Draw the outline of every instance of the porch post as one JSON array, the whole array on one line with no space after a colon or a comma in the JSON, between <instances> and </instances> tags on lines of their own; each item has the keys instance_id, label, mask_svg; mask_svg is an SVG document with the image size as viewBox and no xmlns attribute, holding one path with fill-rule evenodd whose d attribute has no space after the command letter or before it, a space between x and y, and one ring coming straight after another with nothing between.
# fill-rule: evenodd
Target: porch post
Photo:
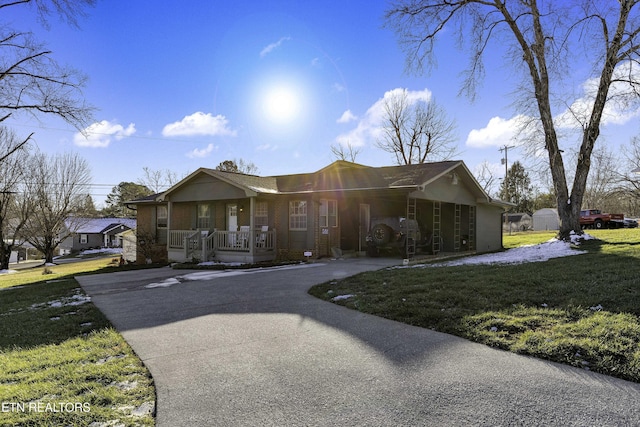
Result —
<instances>
[{"instance_id":1,"label":"porch post","mask_svg":"<svg viewBox=\"0 0 640 427\"><path fill-rule=\"evenodd\" d=\"M169 253L171 239L170 238L171 230L172 208L172 202L168 200L167 207L167 224L166 249L168 255Z\"/></svg>"},{"instance_id":2,"label":"porch post","mask_svg":"<svg viewBox=\"0 0 640 427\"><path fill-rule=\"evenodd\" d=\"M249 198L250 204L250 216L249 225L250 229L249 236L249 255L253 258L255 251L255 239L256 235L255 226L254 216L255 204L255 200L254 196Z\"/></svg>"}]
</instances>

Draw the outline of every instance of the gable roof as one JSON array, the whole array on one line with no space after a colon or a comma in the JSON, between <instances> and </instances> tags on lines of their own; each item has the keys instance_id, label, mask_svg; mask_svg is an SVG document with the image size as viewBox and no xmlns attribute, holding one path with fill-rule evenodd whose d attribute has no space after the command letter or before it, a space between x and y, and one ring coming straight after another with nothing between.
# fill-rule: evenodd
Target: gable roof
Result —
<instances>
[{"instance_id":1,"label":"gable roof","mask_svg":"<svg viewBox=\"0 0 640 427\"><path fill-rule=\"evenodd\" d=\"M107 233L117 227L124 226L131 229L136 228L136 219L126 218L89 218L73 217L67 219L65 222L65 226L74 233L91 234Z\"/></svg>"},{"instance_id":2,"label":"gable roof","mask_svg":"<svg viewBox=\"0 0 640 427\"><path fill-rule=\"evenodd\" d=\"M166 196L176 191L196 177L202 174L210 176L243 190L248 197L260 194L289 194L331 191L339 191L405 189L410 190L425 186L448 174L462 180L478 198L491 203L502 203L491 198L478 183L462 161L447 161L408 165L375 167L339 160L315 172L289 175L268 176L264 177L234 172L230 172L207 168L200 168L161 194L129 202L132 203L164 200Z\"/></svg>"}]
</instances>

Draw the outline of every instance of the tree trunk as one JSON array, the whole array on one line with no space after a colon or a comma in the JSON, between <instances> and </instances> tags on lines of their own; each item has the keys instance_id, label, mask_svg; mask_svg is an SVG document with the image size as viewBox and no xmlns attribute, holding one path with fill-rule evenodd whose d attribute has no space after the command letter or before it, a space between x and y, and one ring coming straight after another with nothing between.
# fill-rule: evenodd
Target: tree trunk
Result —
<instances>
[{"instance_id":1,"label":"tree trunk","mask_svg":"<svg viewBox=\"0 0 640 427\"><path fill-rule=\"evenodd\" d=\"M8 245L3 243L4 242L0 242L0 270L8 270L12 247L12 245Z\"/></svg>"},{"instance_id":2,"label":"tree trunk","mask_svg":"<svg viewBox=\"0 0 640 427\"><path fill-rule=\"evenodd\" d=\"M47 249L46 247L45 256L45 263L49 264L53 264L54 248L50 246Z\"/></svg>"}]
</instances>

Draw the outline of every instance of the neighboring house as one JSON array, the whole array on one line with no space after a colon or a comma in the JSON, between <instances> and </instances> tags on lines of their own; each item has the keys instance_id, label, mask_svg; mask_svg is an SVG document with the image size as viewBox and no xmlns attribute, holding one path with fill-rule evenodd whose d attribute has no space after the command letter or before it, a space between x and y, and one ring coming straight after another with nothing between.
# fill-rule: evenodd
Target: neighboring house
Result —
<instances>
[{"instance_id":1,"label":"neighboring house","mask_svg":"<svg viewBox=\"0 0 640 427\"><path fill-rule=\"evenodd\" d=\"M532 218L529 214L525 213L512 213L507 215L507 221L503 225L503 232L525 231L531 229L532 225Z\"/></svg>"},{"instance_id":2,"label":"neighboring house","mask_svg":"<svg viewBox=\"0 0 640 427\"><path fill-rule=\"evenodd\" d=\"M540 209L533 213L532 217L533 221L533 230L536 231L555 230L559 230L560 226L560 221L557 209L549 208Z\"/></svg>"},{"instance_id":3,"label":"neighboring house","mask_svg":"<svg viewBox=\"0 0 640 427\"><path fill-rule=\"evenodd\" d=\"M403 219L415 219L420 226L421 233L439 244L438 251L447 252L474 251L487 252L502 249L501 215L510 204L490 199L461 160L403 166L371 167L344 161L337 161L316 172L303 174L264 177L200 168L163 193L130 202L137 209L138 261L144 262L144 257L171 261L210 260L252 262L264 260L318 258L338 252L365 252L367 245L366 237L373 225L385 218L394 218L398 224Z\"/></svg>"},{"instance_id":4,"label":"neighboring house","mask_svg":"<svg viewBox=\"0 0 640 427\"><path fill-rule=\"evenodd\" d=\"M93 248L118 247L122 247L122 239L116 235L122 232L136 227L136 220L128 218L83 218L73 217L65 221L65 228L64 233L72 232L70 236L63 240L59 246L61 252L68 253Z\"/></svg>"}]
</instances>

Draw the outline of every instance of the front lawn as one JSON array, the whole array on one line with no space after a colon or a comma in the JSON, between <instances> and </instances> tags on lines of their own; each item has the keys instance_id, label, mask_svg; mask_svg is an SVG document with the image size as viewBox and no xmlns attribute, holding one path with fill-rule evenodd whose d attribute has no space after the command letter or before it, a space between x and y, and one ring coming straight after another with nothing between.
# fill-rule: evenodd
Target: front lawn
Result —
<instances>
[{"instance_id":1,"label":"front lawn","mask_svg":"<svg viewBox=\"0 0 640 427\"><path fill-rule=\"evenodd\" d=\"M310 293L320 298L368 313L455 335L506 350L551 360L633 381L640 382L640 229L588 231L599 240L584 241L579 247L588 253L537 263L447 266L416 268L396 268L364 273L342 280L325 283L311 288ZM516 247L522 243L535 244L549 240L554 233L523 233L505 237L505 247ZM347 298L335 297L353 295Z\"/></svg>"},{"instance_id":2,"label":"front lawn","mask_svg":"<svg viewBox=\"0 0 640 427\"><path fill-rule=\"evenodd\" d=\"M111 258L49 267L45 275L43 267L0 275L0 426L85 426L93 425L154 426L155 389L149 372L122 337L113 329L108 321L86 296L73 276L82 273L110 271Z\"/></svg>"}]
</instances>

